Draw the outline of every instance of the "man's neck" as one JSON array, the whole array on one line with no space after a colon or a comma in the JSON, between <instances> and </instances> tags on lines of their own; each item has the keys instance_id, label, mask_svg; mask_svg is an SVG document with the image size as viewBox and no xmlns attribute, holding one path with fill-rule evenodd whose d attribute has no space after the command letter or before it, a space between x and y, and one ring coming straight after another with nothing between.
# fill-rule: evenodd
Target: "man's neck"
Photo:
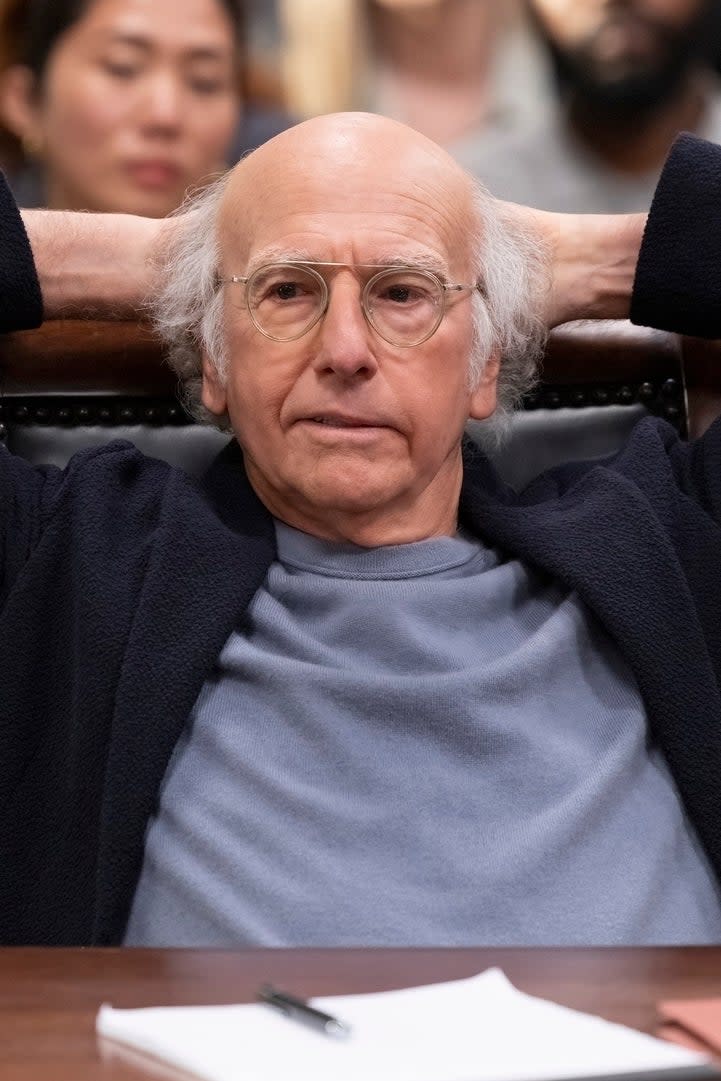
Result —
<instances>
[{"instance_id":1,"label":"man's neck","mask_svg":"<svg viewBox=\"0 0 721 1081\"><path fill-rule=\"evenodd\" d=\"M351 543L361 547L371 548L411 543L443 536L453 536L457 533L458 511L458 501L457 496L452 507L428 507L428 513L418 513L418 507L407 510L358 513L334 509L311 511L307 508L284 506L277 507L267 506L273 516L288 525L323 540L340 543Z\"/></svg>"},{"instance_id":2,"label":"man's neck","mask_svg":"<svg viewBox=\"0 0 721 1081\"><path fill-rule=\"evenodd\" d=\"M299 492L291 493L282 491L268 483L252 462L246 460L246 473L253 489L273 517L289 526L326 541L348 543L370 548L410 543L443 536L453 536L457 533L458 513L462 474L460 453L449 470L443 470L440 487L435 485L423 492L403 497L366 509L340 505L340 499L333 504L315 502Z\"/></svg>"},{"instance_id":3,"label":"man's neck","mask_svg":"<svg viewBox=\"0 0 721 1081\"><path fill-rule=\"evenodd\" d=\"M610 118L606 111L576 97L569 99L567 106L567 125L579 141L591 150L611 169L631 177L660 169L671 145L679 131L698 131L708 105L708 85L703 77L692 75L683 85L675 97L653 111L640 112L620 118L617 114Z\"/></svg>"}]
</instances>

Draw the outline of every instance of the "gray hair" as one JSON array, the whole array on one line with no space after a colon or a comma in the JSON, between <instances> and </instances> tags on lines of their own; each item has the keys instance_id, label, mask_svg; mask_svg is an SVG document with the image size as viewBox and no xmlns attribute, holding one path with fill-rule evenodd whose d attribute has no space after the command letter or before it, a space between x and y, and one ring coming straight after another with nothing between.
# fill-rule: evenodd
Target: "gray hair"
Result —
<instances>
[{"instance_id":1,"label":"gray hair","mask_svg":"<svg viewBox=\"0 0 721 1081\"><path fill-rule=\"evenodd\" d=\"M230 170L181 207L178 213L181 223L164 255L160 289L148 304L152 324L165 346L168 363L178 377L181 394L190 413L199 421L227 430L231 428L228 416L219 417L205 409L201 400L202 376L202 353L206 352L222 379L226 379L228 363L227 347L222 316L223 292L218 286L220 255L220 241L217 228L218 211L231 174Z\"/></svg>"},{"instance_id":2,"label":"gray hair","mask_svg":"<svg viewBox=\"0 0 721 1081\"><path fill-rule=\"evenodd\" d=\"M473 180L474 231L471 237L474 272L483 289L473 294L473 339L469 370L471 389L478 384L488 359L492 356L500 357L496 410L483 425L484 435L492 443L499 443L507 431L512 415L536 382L538 363L542 356L548 330L542 315L545 296L550 281L546 251L535 237L523 229L479 181Z\"/></svg>"},{"instance_id":3,"label":"gray hair","mask_svg":"<svg viewBox=\"0 0 721 1081\"><path fill-rule=\"evenodd\" d=\"M533 385L547 332L541 315L543 294L548 278L543 250L535 238L524 232L482 184L473 181L472 271L482 285L482 291L472 294L473 339L468 371L471 389L478 384L489 357L497 355L501 360L498 384L498 407L483 426L490 441L498 443L507 429L510 416ZM223 380L227 376L228 359L222 314L223 292L218 288L219 242L216 225L218 210L231 173L226 173L179 212L185 219L169 249L164 262L164 285L149 307L154 326L166 346L168 360L179 379L186 405L197 419L229 431L229 417L218 418L204 408L201 401L201 353L205 351Z\"/></svg>"}]
</instances>

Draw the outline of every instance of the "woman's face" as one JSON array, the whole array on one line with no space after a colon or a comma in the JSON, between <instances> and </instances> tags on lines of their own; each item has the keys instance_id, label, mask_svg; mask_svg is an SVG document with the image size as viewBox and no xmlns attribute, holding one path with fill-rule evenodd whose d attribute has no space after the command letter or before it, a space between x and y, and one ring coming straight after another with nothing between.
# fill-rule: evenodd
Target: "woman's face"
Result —
<instances>
[{"instance_id":1,"label":"woman's face","mask_svg":"<svg viewBox=\"0 0 721 1081\"><path fill-rule=\"evenodd\" d=\"M234 29L229 17L219 0L94 0L81 17L59 38L50 55L41 87L33 94L28 138L39 147L46 174L48 206L64 208L130 212L151 216L164 216L181 203L188 188L202 183L224 166L226 153L240 113Z\"/></svg>"}]
</instances>

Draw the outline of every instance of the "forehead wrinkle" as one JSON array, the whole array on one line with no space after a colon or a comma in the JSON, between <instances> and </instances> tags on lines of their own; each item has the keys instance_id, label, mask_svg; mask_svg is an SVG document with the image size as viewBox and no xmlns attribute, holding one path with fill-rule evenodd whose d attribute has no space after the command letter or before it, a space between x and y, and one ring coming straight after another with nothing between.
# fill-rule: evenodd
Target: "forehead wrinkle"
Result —
<instances>
[{"instance_id":1,"label":"forehead wrinkle","mask_svg":"<svg viewBox=\"0 0 721 1081\"><path fill-rule=\"evenodd\" d=\"M445 261L425 251L417 249L411 251L382 253L367 262L355 261L351 263L339 262L340 266L379 267L410 267L430 271L442 278L448 274L448 267ZM269 263L297 262L302 263L335 263L336 261L322 258L318 250L289 247L278 244L266 246L249 259L246 273L249 275L259 268Z\"/></svg>"},{"instance_id":2,"label":"forehead wrinkle","mask_svg":"<svg viewBox=\"0 0 721 1081\"><path fill-rule=\"evenodd\" d=\"M288 258L297 261L322 261L327 254L328 223L348 215L350 202L363 207L364 229L343 237L343 243L368 255L367 262L411 262L407 246L416 237L437 258L429 269L455 275L467 272L473 256L468 243L473 224L470 177L444 153L440 164L426 153L406 153L408 168L400 161L379 173L377 148L373 157L373 170L365 160L349 161L346 155L326 157L321 171L317 155L297 151L298 134L314 123L308 121L268 142L238 164L220 209L221 234L235 233L236 250L246 260ZM276 237L286 234L291 244L294 235L318 234L318 243L313 236L307 250L284 249ZM379 225L378 243L383 245L383 255L366 248L364 232L371 236L377 221ZM416 264L424 267L427 254L420 259L412 248ZM398 231L399 250L393 248L393 233ZM257 201L257 191L263 190L267 197ZM263 246L254 252L253 237ZM271 214L268 207L277 203L278 209Z\"/></svg>"}]
</instances>

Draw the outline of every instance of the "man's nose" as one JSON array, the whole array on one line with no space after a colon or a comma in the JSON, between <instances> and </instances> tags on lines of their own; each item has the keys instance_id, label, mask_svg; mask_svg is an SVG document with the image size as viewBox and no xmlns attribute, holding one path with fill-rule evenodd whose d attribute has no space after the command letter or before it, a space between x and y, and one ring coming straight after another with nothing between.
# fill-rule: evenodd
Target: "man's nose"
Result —
<instances>
[{"instance_id":1,"label":"man's nose","mask_svg":"<svg viewBox=\"0 0 721 1081\"><path fill-rule=\"evenodd\" d=\"M328 306L320 325L318 351L314 362L318 370L333 371L347 379L360 375L370 375L378 368L374 350L373 333L364 315L361 305L360 291L356 282L336 282L331 288Z\"/></svg>"}]
</instances>

